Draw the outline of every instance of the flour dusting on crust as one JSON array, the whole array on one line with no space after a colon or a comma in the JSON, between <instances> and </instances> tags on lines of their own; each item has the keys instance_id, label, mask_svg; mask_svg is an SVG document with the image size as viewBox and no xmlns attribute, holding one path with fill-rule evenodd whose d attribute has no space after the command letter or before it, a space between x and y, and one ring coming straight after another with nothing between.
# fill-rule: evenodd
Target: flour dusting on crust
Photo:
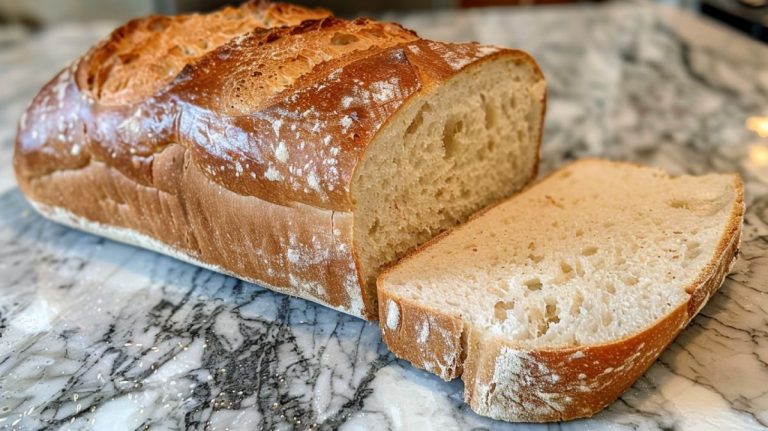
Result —
<instances>
[{"instance_id":1,"label":"flour dusting on crust","mask_svg":"<svg viewBox=\"0 0 768 431\"><path fill-rule=\"evenodd\" d=\"M387 328L391 330L395 330L399 324L400 315L399 306L394 301L390 299L387 303L386 324Z\"/></svg>"}]
</instances>

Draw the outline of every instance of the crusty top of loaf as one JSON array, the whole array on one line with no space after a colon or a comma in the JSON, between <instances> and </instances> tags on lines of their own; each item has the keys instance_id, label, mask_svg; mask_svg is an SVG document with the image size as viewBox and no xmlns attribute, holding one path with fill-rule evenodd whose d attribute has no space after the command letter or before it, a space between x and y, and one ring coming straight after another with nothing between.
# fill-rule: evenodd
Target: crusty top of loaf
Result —
<instances>
[{"instance_id":1,"label":"crusty top of loaf","mask_svg":"<svg viewBox=\"0 0 768 431\"><path fill-rule=\"evenodd\" d=\"M166 16L153 16L132 20L112 32L108 38L90 51L87 66L79 70L85 75L86 85L93 97L106 105L117 105L135 103L154 93L170 82L184 67L234 38L258 28L268 28L296 24L309 19L318 19L332 15L325 9L311 9L285 4L273 4L251 1L238 8L227 7L209 14L193 14L170 17Z\"/></svg>"},{"instance_id":2,"label":"crusty top of loaf","mask_svg":"<svg viewBox=\"0 0 768 431\"><path fill-rule=\"evenodd\" d=\"M174 143L184 146L208 178L234 192L285 205L306 204L325 209L347 211L353 207L350 186L358 160L381 127L417 92L426 91L468 66L501 55L530 64L539 73L532 59L523 52L475 44L450 44L424 40L396 24L380 23L365 19L349 21L328 16L326 11L287 6L249 3L238 9L226 9L215 14L178 17L154 17L131 21L62 72L41 90L21 119L14 162L21 182L62 169L78 169L95 160L108 164L133 180L162 190L163 185L154 182L153 156Z\"/></svg>"}]
</instances>

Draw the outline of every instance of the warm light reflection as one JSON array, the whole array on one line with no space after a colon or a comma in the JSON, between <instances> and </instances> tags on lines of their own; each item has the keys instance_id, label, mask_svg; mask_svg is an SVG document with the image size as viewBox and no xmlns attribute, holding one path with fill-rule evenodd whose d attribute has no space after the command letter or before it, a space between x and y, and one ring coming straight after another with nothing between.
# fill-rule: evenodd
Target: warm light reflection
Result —
<instances>
[{"instance_id":1,"label":"warm light reflection","mask_svg":"<svg viewBox=\"0 0 768 431\"><path fill-rule=\"evenodd\" d=\"M746 123L746 127L750 130L756 133L761 137L768 137L768 117L764 116L763 117L756 116L747 118Z\"/></svg>"},{"instance_id":2,"label":"warm light reflection","mask_svg":"<svg viewBox=\"0 0 768 431\"><path fill-rule=\"evenodd\" d=\"M749 155L751 162L757 166L768 166L768 146L760 145L755 145L750 148Z\"/></svg>"}]
</instances>

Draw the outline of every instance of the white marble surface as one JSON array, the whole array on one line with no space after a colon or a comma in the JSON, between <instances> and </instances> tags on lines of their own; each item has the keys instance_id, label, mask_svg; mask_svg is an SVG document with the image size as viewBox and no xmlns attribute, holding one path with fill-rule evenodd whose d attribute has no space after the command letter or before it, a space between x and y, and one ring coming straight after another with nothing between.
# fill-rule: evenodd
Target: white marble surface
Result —
<instances>
[{"instance_id":1,"label":"white marble surface","mask_svg":"<svg viewBox=\"0 0 768 431\"><path fill-rule=\"evenodd\" d=\"M377 326L158 255L57 226L36 216L16 189L10 164L16 121L29 99L53 73L113 27L110 23L61 27L30 36L18 29L0 28L0 213L0 429L334 429L568 429L575 430L768 429L768 140L745 128L747 117L768 115L768 49L702 19L643 4L627 4L595 7L489 10L457 14L390 16L430 37L501 44L526 48L538 58L549 80L550 99L543 150L543 172L571 158L597 155L661 166L675 173L740 172L746 182L748 207L741 259L719 293L658 361L621 399L592 419L547 425L508 424L481 418L463 406L461 382L446 383L393 358L382 344Z\"/></svg>"}]
</instances>

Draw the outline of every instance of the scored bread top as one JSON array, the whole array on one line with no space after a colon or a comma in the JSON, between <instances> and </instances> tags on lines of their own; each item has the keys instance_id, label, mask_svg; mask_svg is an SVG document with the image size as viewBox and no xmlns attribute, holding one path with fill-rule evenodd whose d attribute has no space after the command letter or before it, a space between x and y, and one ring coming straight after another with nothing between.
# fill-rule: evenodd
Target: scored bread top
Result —
<instances>
[{"instance_id":1,"label":"scored bread top","mask_svg":"<svg viewBox=\"0 0 768 431\"><path fill-rule=\"evenodd\" d=\"M57 75L34 100L20 121L14 162L20 183L63 169L79 169L97 159L138 183L162 189L163 185L154 181L153 156L175 144L188 149L192 160L209 179L236 193L283 205L305 204L324 209L346 211L353 209L350 186L359 159L376 134L411 96L449 78L466 67L503 54L521 62L536 65L526 53L475 44L449 44L423 40L396 24L380 23L364 19L347 21L331 17L325 11L286 6L249 3L238 9L226 9L216 14L134 20L114 32L110 38Z\"/></svg>"},{"instance_id":2,"label":"scored bread top","mask_svg":"<svg viewBox=\"0 0 768 431\"><path fill-rule=\"evenodd\" d=\"M269 28L297 24L305 20L323 18L331 15L329 11L322 9L312 9L285 4L270 4L251 1L238 8L229 6L209 14L193 14L170 17L166 16L154 16L132 20L113 31L106 40L90 51L87 66L80 69L85 79L85 86L94 98L104 105L119 105L136 103L153 94L172 80L186 66L235 37L251 32L256 28Z\"/></svg>"}]
</instances>

